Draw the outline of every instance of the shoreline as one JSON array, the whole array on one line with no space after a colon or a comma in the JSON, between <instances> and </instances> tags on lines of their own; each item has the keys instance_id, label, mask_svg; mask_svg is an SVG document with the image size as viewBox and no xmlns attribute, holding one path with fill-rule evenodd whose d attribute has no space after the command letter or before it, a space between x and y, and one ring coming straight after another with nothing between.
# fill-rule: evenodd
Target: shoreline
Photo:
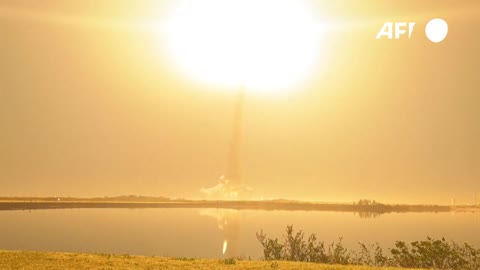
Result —
<instances>
[{"instance_id":1,"label":"shoreline","mask_svg":"<svg viewBox=\"0 0 480 270\"><path fill-rule=\"evenodd\" d=\"M381 214L390 213L425 212L480 212L480 207L472 206L453 206L431 205L399 205L377 204L367 205L336 203L321 203L290 201L204 201L186 200L178 201L174 200L164 201L114 201L116 200L104 201L87 200L79 201L56 201L34 200L6 200L4 199L0 201L0 211L19 210L63 209L75 209L98 208L102 209L115 208L127 208L131 209L152 208L212 208L223 209L246 210L276 210L299 211L323 211L373 213Z\"/></svg>"}]
</instances>

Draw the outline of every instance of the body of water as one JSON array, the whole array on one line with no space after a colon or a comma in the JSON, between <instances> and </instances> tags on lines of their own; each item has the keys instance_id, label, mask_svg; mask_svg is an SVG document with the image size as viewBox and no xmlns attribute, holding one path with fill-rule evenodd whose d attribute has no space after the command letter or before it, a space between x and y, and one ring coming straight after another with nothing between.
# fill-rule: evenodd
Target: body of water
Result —
<instances>
[{"instance_id":1,"label":"body of water","mask_svg":"<svg viewBox=\"0 0 480 270\"><path fill-rule=\"evenodd\" d=\"M256 232L265 231L269 237L281 237L284 233L287 225L294 225L295 230L302 229L307 234L316 233L319 239L328 243L335 241L341 236L346 247L356 248L358 242L369 243L380 243L384 248L392 247L396 240L410 241L423 240L428 236L438 238L442 237L461 243L466 242L480 248L480 213L409 213L387 214L368 218L352 213L340 212L294 211L233 210L211 209L57 209L55 210L9 211L0 211L0 249L13 250L22 250L105 253L166 256L175 257L196 257L217 258L233 256L243 256L257 259L262 256L262 248L256 237Z\"/></svg>"}]
</instances>

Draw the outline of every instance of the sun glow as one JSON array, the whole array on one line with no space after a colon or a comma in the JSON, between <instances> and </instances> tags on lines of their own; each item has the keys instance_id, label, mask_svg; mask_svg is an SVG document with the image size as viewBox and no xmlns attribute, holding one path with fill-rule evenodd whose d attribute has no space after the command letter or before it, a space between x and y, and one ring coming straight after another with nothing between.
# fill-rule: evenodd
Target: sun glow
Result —
<instances>
[{"instance_id":1,"label":"sun glow","mask_svg":"<svg viewBox=\"0 0 480 270\"><path fill-rule=\"evenodd\" d=\"M174 11L167 24L169 50L175 61L182 69L198 80L231 88L243 85L248 89L255 89L255 91L266 91L284 89L305 78L308 74L319 50L318 45L318 28L310 11L301 0L184 0Z\"/></svg>"}]
</instances>

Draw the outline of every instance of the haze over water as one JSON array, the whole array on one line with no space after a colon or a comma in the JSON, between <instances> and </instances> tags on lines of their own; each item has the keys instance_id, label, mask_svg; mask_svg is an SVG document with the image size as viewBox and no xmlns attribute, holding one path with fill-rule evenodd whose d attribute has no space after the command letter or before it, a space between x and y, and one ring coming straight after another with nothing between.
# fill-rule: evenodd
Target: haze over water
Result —
<instances>
[{"instance_id":1,"label":"haze over water","mask_svg":"<svg viewBox=\"0 0 480 270\"><path fill-rule=\"evenodd\" d=\"M140 1L96 0L62 1L0 0L0 251L4 256L23 255L2 250L106 253L176 257L227 258L224 263L237 263L233 257L261 258L264 250L255 235L263 230L269 238L282 238L288 224L308 235L314 233L327 246L341 237L347 249L358 249L358 243L379 244L386 251L398 241L421 241L431 237L480 247L480 102L479 50L480 0L449 1L317 0L256 1L234 0L144 0ZM426 24L436 16L449 26L443 41L434 44L425 35ZM397 39L375 39L379 30L398 21L413 31ZM340 212L265 210L256 209L334 209ZM314 261L325 262L320 251Z\"/></svg>"},{"instance_id":2,"label":"haze over water","mask_svg":"<svg viewBox=\"0 0 480 270\"><path fill-rule=\"evenodd\" d=\"M480 234L476 233L480 230L480 213L412 213L388 214L366 219L352 213L301 211L269 211L201 209L63 209L62 210L0 211L0 249L23 250L85 252L170 256L177 257L199 257L218 258L226 256L250 256L257 259L263 255L261 246L254 235L262 230L272 237L282 237L287 225L293 224L295 229L303 229L306 234L316 233L319 239L327 244L341 237L348 248L358 248L357 242L372 244L378 242L383 248L392 247L396 240L410 241L423 240L428 236L436 238L444 237L459 243L466 242L480 247ZM222 249L224 240L228 241L227 252L223 256Z\"/></svg>"}]
</instances>

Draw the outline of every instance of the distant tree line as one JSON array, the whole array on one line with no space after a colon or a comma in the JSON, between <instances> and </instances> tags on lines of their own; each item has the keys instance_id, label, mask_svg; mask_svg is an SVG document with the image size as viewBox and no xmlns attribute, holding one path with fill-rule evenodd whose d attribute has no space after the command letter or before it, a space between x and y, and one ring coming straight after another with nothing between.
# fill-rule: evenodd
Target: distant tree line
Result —
<instances>
[{"instance_id":1,"label":"distant tree line","mask_svg":"<svg viewBox=\"0 0 480 270\"><path fill-rule=\"evenodd\" d=\"M159 196L154 197L154 196L125 195L124 195L114 196L94 197L90 198L68 197L62 197L58 196L48 197L0 197L0 201L27 201L38 202L36 201L45 202L54 202L58 201L71 202L101 202L105 201L107 202L111 201L142 202L157 202L170 201L171 199L167 197ZM182 199L177 199L178 201Z\"/></svg>"},{"instance_id":2,"label":"distant tree line","mask_svg":"<svg viewBox=\"0 0 480 270\"><path fill-rule=\"evenodd\" d=\"M383 204L378 202L374 200L364 199L362 199L360 200L355 204L364 206L367 205L383 205Z\"/></svg>"}]
</instances>

